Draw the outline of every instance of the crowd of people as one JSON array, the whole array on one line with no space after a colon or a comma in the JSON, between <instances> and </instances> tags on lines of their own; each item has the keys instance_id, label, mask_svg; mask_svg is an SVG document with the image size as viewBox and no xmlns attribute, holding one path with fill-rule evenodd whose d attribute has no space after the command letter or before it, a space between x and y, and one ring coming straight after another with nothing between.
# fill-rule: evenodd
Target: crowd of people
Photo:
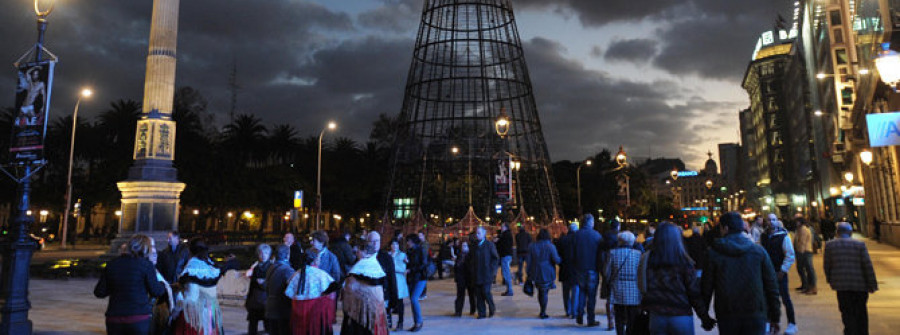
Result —
<instances>
[{"instance_id":1,"label":"crowd of people","mask_svg":"<svg viewBox=\"0 0 900 335\"><path fill-rule=\"evenodd\" d=\"M667 222L652 225L639 235L622 228L614 219L597 227L590 213L555 240L547 229L540 229L534 237L523 228L513 235L508 223L502 223L498 233L490 239L486 227L479 227L468 235L443 239L434 254L423 232L405 235L398 233L383 245L380 233L370 231L354 242L348 231L331 240L325 231L312 232L307 249L288 232L278 246L259 244L256 249L257 260L244 274L251 282L246 299L248 334L259 334L260 322L269 335L332 335L339 305L343 313L341 333L381 335L400 330L419 331L425 326L421 303L426 299L428 279L452 274L457 289L453 316L461 317L468 297L470 314L480 319L493 317L497 311L491 288L501 278L505 296L512 296L516 285L528 296L536 295L540 309L538 317L546 320L549 291L561 284L565 316L586 327L599 327L597 299L605 300L606 329L621 334L694 334L695 314L706 331L717 327L722 334L764 334L779 331L782 304L787 318L786 335L798 332L787 273L796 262L801 284L797 291L810 296L818 293L812 254L818 251L814 228L800 217L791 235L774 214L747 222L737 212L724 213L716 223L695 227L686 235L680 226ZM224 334L216 293L217 281L236 265L231 260L218 264L209 259L209 249L201 237L182 245L176 232L170 232L164 250L157 253L152 238L138 234L122 246L122 255L109 262L95 288L96 297L109 297L106 323L108 334ZM842 222L835 225L834 239L824 246L824 276L837 294L846 334L867 334L866 308L867 296L878 288L865 243L851 239L852 225ZM408 298L413 325L404 330L404 311ZM515 274L511 269L514 258L519 265ZM712 318L710 306L716 307Z\"/></svg>"}]
</instances>

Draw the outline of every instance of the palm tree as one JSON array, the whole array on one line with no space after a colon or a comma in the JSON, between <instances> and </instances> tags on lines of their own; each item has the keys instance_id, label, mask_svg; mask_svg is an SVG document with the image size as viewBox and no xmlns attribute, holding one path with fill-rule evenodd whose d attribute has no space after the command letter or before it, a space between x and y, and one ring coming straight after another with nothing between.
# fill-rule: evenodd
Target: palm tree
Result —
<instances>
[{"instance_id":1,"label":"palm tree","mask_svg":"<svg viewBox=\"0 0 900 335\"><path fill-rule=\"evenodd\" d=\"M283 165L294 160L294 155L298 146L297 131L293 126L286 124L279 124L272 127L272 130L267 140L267 147L269 154L269 163L273 165Z\"/></svg>"},{"instance_id":2,"label":"palm tree","mask_svg":"<svg viewBox=\"0 0 900 335\"><path fill-rule=\"evenodd\" d=\"M258 149L260 149L267 133L267 128L261 123L261 119L251 114L239 114L232 122L224 127L223 138L223 144L226 150L232 151L234 157L239 163L250 166L260 158Z\"/></svg>"}]
</instances>

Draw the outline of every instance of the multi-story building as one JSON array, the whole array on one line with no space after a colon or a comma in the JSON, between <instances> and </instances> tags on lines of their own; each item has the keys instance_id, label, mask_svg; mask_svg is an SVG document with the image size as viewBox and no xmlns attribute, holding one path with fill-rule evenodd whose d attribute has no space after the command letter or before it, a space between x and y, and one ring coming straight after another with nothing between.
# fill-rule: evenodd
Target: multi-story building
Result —
<instances>
[{"instance_id":1,"label":"multi-story building","mask_svg":"<svg viewBox=\"0 0 900 335\"><path fill-rule=\"evenodd\" d=\"M762 34L746 71L742 85L750 99L750 108L741 114L742 125L741 129L748 161L752 164L748 188L749 194L762 212L773 212L783 217L789 217L799 212L804 213L809 210L805 188L809 167L808 145L809 141L808 118L809 109L804 66L796 40L796 29L768 31ZM805 143L807 150L798 150L796 143Z\"/></svg>"}]
</instances>

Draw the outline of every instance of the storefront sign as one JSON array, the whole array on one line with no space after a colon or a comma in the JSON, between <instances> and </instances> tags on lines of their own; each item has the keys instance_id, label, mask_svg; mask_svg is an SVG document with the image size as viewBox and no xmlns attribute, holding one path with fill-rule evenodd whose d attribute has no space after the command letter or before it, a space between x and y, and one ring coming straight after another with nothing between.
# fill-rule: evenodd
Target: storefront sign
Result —
<instances>
[{"instance_id":1,"label":"storefront sign","mask_svg":"<svg viewBox=\"0 0 900 335\"><path fill-rule=\"evenodd\" d=\"M877 147L892 146L900 144L900 112L894 112L892 113L878 113L866 115L870 145L872 147Z\"/></svg>"}]
</instances>

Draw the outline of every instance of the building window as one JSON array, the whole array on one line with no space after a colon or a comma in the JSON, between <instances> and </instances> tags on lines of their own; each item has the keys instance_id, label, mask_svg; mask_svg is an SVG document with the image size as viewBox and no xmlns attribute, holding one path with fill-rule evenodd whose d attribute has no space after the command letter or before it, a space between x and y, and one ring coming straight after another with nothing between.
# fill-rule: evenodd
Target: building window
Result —
<instances>
[{"instance_id":1,"label":"building window","mask_svg":"<svg viewBox=\"0 0 900 335\"><path fill-rule=\"evenodd\" d=\"M394 205L394 218L399 219L409 219L412 215L412 211L414 207L414 200L411 198L397 198L393 199Z\"/></svg>"},{"instance_id":2,"label":"building window","mask_svg":"<svg viewBox=\"0 0 900 335\"><path fill-rule=\"evenodd\" d=\"M842 22L841 17L840 11L838 10L832 10L834 11L830 11L830 18L831 26L840 26Z\"/></svg>"},{"instance_id":3,"label":"building window","mask_svg":"<svg viewBox=\"0 0 900 335\"><path fill-rule=\"evenodd\" d=\"M835 59L838 65L843 65L848 64L848 58L847 54L846 49L841 48L837 48L836 50L835 48Z\"/></svg>"},{"instance_id":4,"label":"building window","mask_svg":"<svg viewBox=\"0 0 900 335\"><path fill-rule=\"evenodd\" d=\"M836 45L837 44L843 43L843 37L842 30L840 29L834 29L833 32L833 41Z\"/></svg>"}]
</instances>

